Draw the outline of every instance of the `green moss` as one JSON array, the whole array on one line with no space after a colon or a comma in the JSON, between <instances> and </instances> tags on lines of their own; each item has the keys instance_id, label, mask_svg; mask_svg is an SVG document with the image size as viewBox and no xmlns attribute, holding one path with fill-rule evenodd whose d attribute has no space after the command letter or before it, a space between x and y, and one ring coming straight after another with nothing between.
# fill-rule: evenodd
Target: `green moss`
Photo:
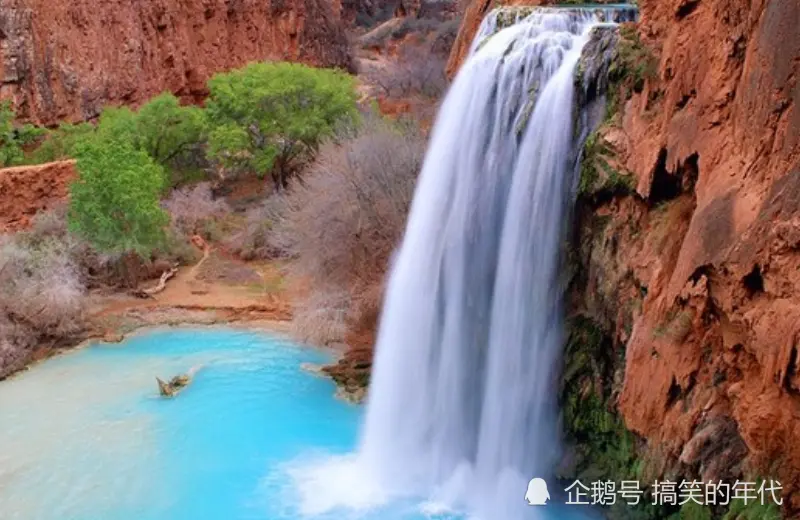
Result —
<instances>
[{"instance_id":1,"label":"green moss","mask_svg":"<svg viewBox=\"0 0 800 520\"><path fill-rule=\"evenodd\" d=\"M518 21L523 19L532 14L537 8L530 6L514 6L508 7L504 6L497 9L496 21L497 19L496 27L498 31L516 24Z\"/></svg>"},{"instance_id":2,"label":"green moss","mask_svg":"<svg viewBox=\"0 0 800 520\"><path fill-rule=\"evenodd\" d=\"M713 516L710 508L701 505L694 502L688 502L683 505L678 513L673 516L670 520L712 520Z\"/></svg>"},{"instance_id":3,"label":"green moss","mask_svg":"<svg viewBox=\"0 0 800 520\"><path fill-rule=\"evenodd\" d=\"M635 182L633 176L619 172L609 164L609 159L613 156L613 152L597 130L587 137L584 147L579 179L578 194L583 197L592 197L601 193L615 194L620 193L629 193L635 191Z\"/></svg>"},{"instance_id":4,"label":"green moss","mask_svg":"<svg viewBox=\"0 0 800 520\"><path fill-rule=\"evenodd\" d=\"M569 323L570 334L565 353L565 364L561 397L566 436L576 445L576 478L587 479L629 480L637 476L638 470L634 435L627 430L616 411L612 393L612 384L614 372L625 363L622 355L615 357L608 337L596 323L584 317L575 317Z\"/></svg>"},{"instance_id":5,"label":"green moss","mask_svg":"<svg viewBox=\"0 0 800 520\"><path fill-rule=\"evenodd\" d=\"M622 24L620 28L620 36L615 55L609 68L609 88L607 110L607 119L613 119L619 111L622 103L631 97L632 93L642 91L647 80L657 79L659 65L658 60L650 49L641 40L634 24Z\"/></svg>"}]
</instances>

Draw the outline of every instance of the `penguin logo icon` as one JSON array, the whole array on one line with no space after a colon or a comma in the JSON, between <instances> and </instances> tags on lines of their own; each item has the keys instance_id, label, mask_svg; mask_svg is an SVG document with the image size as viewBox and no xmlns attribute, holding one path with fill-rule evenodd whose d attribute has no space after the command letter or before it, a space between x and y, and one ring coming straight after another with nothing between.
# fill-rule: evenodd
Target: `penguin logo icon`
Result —
<instances>
[{"instance_id":1,"label":"penguin logo icon","mask_svg":"<svg viewBox=\"0 0 800 520\"><path fill-rule=\"evenodd\" d=\"M546 505L546 503L550 498L546 482L541 478L533 478L529 482L525 496L526 502L530 505Z\"/></svg>"}]
</instances>

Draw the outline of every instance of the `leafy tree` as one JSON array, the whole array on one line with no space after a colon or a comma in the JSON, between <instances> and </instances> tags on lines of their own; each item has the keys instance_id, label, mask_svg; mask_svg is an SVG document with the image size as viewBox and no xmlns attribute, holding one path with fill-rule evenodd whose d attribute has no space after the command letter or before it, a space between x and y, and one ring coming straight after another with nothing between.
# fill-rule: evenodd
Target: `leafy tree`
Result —
<instances>
[{"instance_id":1,"label":"leafy tree","mask_svg":"<svg viewBox=\"0 0 800 520\"><path fill-rule=\"evenodd\" d=\"M69 221L70 229L88 240L100 250L107 252L133 252L144 255L163 243L165 227L170 219L160 206L159 199L165 184L164 170L146 152L136 149L127 139L100 134L95 138L80 144L76 150L79 179L71 185Z\"/></svg>"},{"instance_id":2,"label":"leafy tree","mask_svg":"<svg viewBox=\"0 0 800 520\"><path fill-rule=\"evenodd\" d=\"M20 126L15 125L14 121L16 116L15 112L10 101L7 100L0 103L0 165L4 167L21 164L24 160L24 146L33 142L41 136L45 131L32 125L28 124Z\"/></svg>"},{"instance_id":3,"label":"leafy tree","mask_svg":"<svg viewBox=\"0 0 800 520\"><path fill-rule=\"evenodd\" d=\"M143 149L140 142L141 138L139 131L137 114L128 107L105 107L102 112L97 127L96 131L98 138L130 143L135 149Z\"/></svg>"},{"instance_id":4,"label":"leafy tree","mask_svg":"<svg viewBox=\"0 0 800 520\"><path fill-rule=\"evenodd\" d=\"M146 151L154 160L163 166L173 165L175 161L196 150L199 144L204 142L206 138L206 122L203 110L195 106L181 106L178 99L170 93L164 93L152 99L140 109L137 115L137 134L139 147Z\"/></svg>"},{"instance_id":5,"label":"leafy tree","mask_svg":"<svg viewBox=\"0 0 800 520\"><path fill-rule=\"evenodd\" d=\"M276 190L286 188L291 177L296 175L301 167L313 159L322 140L332 135L340 121L353 121L357 119L355 84L353 78L339 71L312 68L301 64L283 63L254 63L243 69L217 75L209 81L210 97L206 106L211 128L209 136L209 156L226 168L250 170L262 176L270 172Z\"/></svg>"},{"instance_id":6,"label":"leafy tree","mask_svg":"<svg viewBox=\"0 0 800 520\"><path fill-rule=\"evenodd\" d=\"M205 116L202 109L192 106L182 107L175 95L164 93L152 99L137 112L125 107L114 108L110 107L103 110L96 131L98 138L119 140L128 143L136 149L144 151L157 163L171 173L186 173L182 170L202 167L204 159L202 147L206 139L206 127Z\"/></svg>"}]
</instances>

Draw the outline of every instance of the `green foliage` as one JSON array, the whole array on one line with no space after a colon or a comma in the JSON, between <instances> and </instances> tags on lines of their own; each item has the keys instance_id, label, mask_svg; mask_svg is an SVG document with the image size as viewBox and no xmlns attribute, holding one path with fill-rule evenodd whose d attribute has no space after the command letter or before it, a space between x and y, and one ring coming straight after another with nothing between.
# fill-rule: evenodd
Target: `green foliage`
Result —
<instances>
[{"instance_id":1,"label":"green foliage","mask_svg":"<svg viewBox=\"0 0 800 520\"><path fill-rule=\"evenodd\" d=\"M136 124L138 135L138 147L146 151L156 162L166 167L172 165L178 160L193 152L198 146L206 140L206 132L207 128L205 114L201 108L194 106L181 106L178 99L170 93L164 93L152 99L138 110Z\"/></svg>"},{"instance_id":2,"label":"green foliage","mask_svg":"<svg viewBox=\"0 0 800 520\"><path fill-rule=\"evenodd\" d=\"M602 140L598 139L599 132L595 131L588 136L584 145L583 157L581 164L581 168L578 191L579 195L588 195L592 193L597 181L598 173L594 163L595 157L603 152L602 144Z\"/></svg>"},{"instance_id":3,"label":"green foliage","mask_svg":"<svg viewBox=\"0 0 800 520\"><path fill-rule=\"evenodd\" d=\"M630 480L636 477L639 471L635 446L635 438L625 427L621 419L614 409L611 387L615 371L623 364L623 360L614 358L613 349L603 331L592 321L583 317L572 318L569 326L570 334L565 353L566 363L563 376L561 397L566 434L576 445L578 458L576 471L579 478L591 479Z\"/></svg>"},{"instance_id":4,"label":"green foliage","mask_svg":"<svg viewBox=\"0 0 800 520\"><path fill-rule=\"evenodd\" d=\"M32 125L28 124L17 126L14 122L16 115L10 101L3 101L0 105L0 166L7 167L24 163L24 147L34 142L43 135L45 131Z\"/></svg>"},{"instance_id":5,"label":"green foliage","mask_svg":"<svg viewBox=\"0 0 800 520\"><path fill-rule=\"evenodd\" d=\"M159 204L159 198L164 188L165 179L163 168L142 150L137 150L130 142L120 138L123 133L99 134L96 138L80 144L76 150L79 179L71 185L69 221L70 229L90 242L102 252L125 252L132 251L144 256L164 241L164 228L168 222L168 217ZM127 116L122 112L116 112L112 120L116 129L127 129Z\"/></svg>"},{"instance_id":6,"label":"green foliage","mask_svg":"<svg viewBox=\"0 0 800 520\"><path fill-rule=\"evenodd\" d=\"M98 138L105 140L112 140L131 144L134 148L141 149L136 113L127 107L106 107L102 111L96 131Z\"/></svg>"},{"instance_id":7,"label":"green foliage","mask_svg":"<svg viewBox=\"0 0 800 520\"><path fill-rule=\"evenodd\" d=\"M609 164L608 159L615 153L606 143L599 131L595 131L587 137L584 147L578 190L579 195L585 197L591 197L601 193L629 193L635 190L634 179L632 175L620 173Z\"/></svg>"},{"instance_id":8,"label":"green foliage","mask_svg":"<svg viewBox=\"0 0 800 520\"><path fill-rule=\"evenodd\" d=\"M26 162L33 164L38 164L71 158L73 158L75 149L78 144L89 137L95 131L94 126L88 123L81 123L75 124L63 123L56 129L47 131L46 137L40 145L30 155Z\"/></svg>"},{"instance_id":9,"label":"green foliage","mask_svg":"<svg viewBox=\"0 0 800 520\"><path fill-rule=\"evenodd\" d=\"M749 501L746 505L742 499L736 499L731 501L730 507L722 520L781 520L781 513L779 507L773 502L769 501L762 505L761 500Z\"/></svg>"},{"instance_id":10,"label":"green foliage","mask_svg":"<svg viewBox=\"0 0 800 520\"><path fill-rule=\"evenodd\" d=\"M137 113L126 107L108 107L104 109L96 129L87 124L60 128L56 135L60 136L53 146L60 149L59 154L74 155L76 146L82 141L96 140L126 143L134 149L143 151L162 167L172 175L169 188L187 179L202 178L203 148L207 135L207 126L204 112L201 108L192 106L182 107L177 98L171 94L165 93L154 98L144 105ZM40 153L43 158L47 155L57 155L45 150Z\"/></svg>"},{"instance_id":11,"label":"green foliage","mask_svg":"<svg viewBox=\"0 0 800 520\"><path fill-rule=\"evenodd\" d=\"M687 502L686 504L682 505L679 511L669 517L669 520L713 520L714 516L710 508L696 503L697 502Z\"/></svg>"},{"instance_id":12,"label":"green foliage","mask_svg":"<svg viewBox=\"0 0 800 520\"><path fill-rule=\"evenodd\" d=\"M290 178L298 173L299 169L313 159L322 139L332 136L339 122L357 120L356 97L353 78L341 72L325 69L316 69L299 64L285 63L254 63L243 69L217 75L209 81L210 97L206 105L211 128L209 139L209 156L225 168L252 171L262 176L271 173L276 189L285 188Z\"/></svg>"}]
</instances>

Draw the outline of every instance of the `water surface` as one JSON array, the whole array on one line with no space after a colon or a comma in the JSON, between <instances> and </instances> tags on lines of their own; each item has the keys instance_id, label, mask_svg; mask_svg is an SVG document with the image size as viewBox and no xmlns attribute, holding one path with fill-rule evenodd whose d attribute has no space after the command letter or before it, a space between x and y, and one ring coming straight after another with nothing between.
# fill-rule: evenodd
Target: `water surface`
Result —
<instances>
[{"instance_id":1,"label":"water surface","mask_svg":"<svg viewBox=\"0 0 800 520\"><path fill-rule=\"evenodd\" d=\"M141 334L119 345L90 347L50 360L0 386L0 516L5 520L45 520L288 519L301 517L289 476L291 461L299 457L347 452L353 449L362 410L333 398L334 386L329 380L308 374L299 368L303 362L321 363L328 359L324 353L251 332L215 329L177 329ZM155 376L167 377L197 369L193 384L173 400L158 397Z\"/></svg>"}]
</instances>

